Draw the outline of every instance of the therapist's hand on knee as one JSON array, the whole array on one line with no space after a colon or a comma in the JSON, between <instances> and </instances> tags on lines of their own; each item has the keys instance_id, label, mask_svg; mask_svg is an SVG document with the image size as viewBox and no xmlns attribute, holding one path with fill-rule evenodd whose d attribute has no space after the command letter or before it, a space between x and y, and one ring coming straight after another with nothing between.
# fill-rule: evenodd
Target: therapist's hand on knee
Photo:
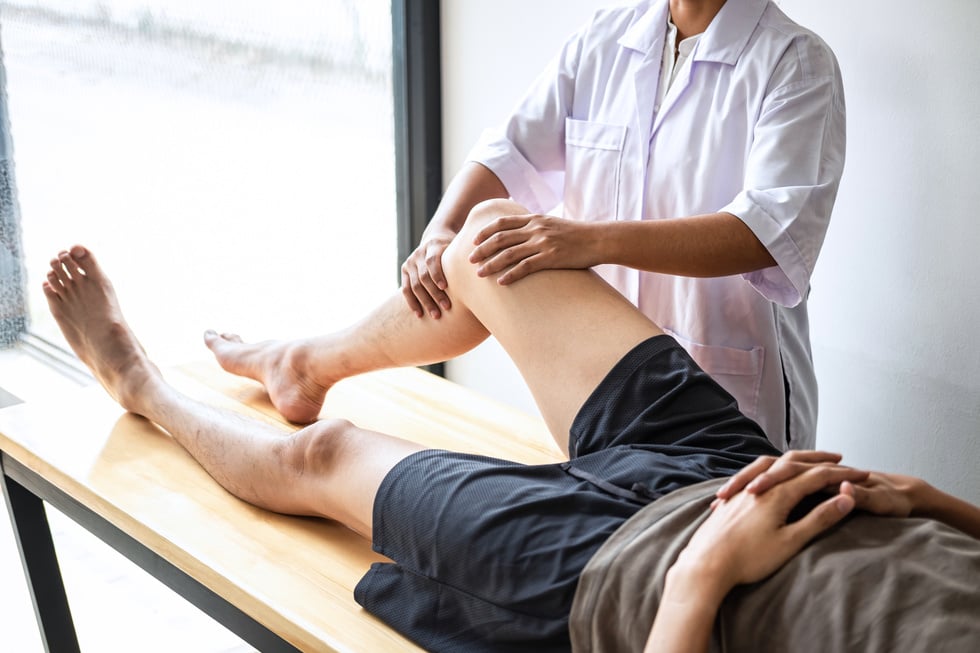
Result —
<instances>
[{"instance_id":1,"label":"therapist's hand on knee","mask_svg":"<svg viewBox=\"0 0 980 653\"><path fill-rule=\"evenodd\" d=\"M423 236L422 242L409 256L403 264L401 270L401 291L411 310L421 319L427 312L433 319L440 319L443 310L451 309L451 302L445 290L448 286L442 267L442 255L455 235L451 231L440 232L427 236Z\"/></svg>"},{"instance_id":2,"label":"therapist's hand on knee","mask_svg":"<svg viewBox=\"0 0 980 653\"><path fill-rule=\"evenodd\" d=\"M588 223L549 216L532 214L500 217L481 230L474 240L475 248L470 257L470 262L478 265L477 275L485 277L503 272L497 282L505 286L538 271L548 269L586 269L600 263L594 247L596 223Z\"/></svg>"}]
</instances>

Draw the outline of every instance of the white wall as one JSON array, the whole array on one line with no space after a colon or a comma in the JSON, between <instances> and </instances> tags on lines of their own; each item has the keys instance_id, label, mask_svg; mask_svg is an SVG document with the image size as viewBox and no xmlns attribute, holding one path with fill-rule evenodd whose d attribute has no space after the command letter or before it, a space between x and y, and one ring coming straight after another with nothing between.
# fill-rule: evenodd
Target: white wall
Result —
<instances>
[{"instance_id":1,"label":"white wall","mask_svg":"<svg viewBox=\"0 0 980 653\"><path fill-rule=\"evenodd\" d=\"M980 47L973 32L980 21L980 4L972 0L947 0L924 12L920 3L879 0L781 0L784 11L825 38L835 50L843 70L848 108L848 159L829 234L813 280L811 300L812 335L821 395L818 447L841 451L852 464L920 475L946 490L980 504L980 348L978 344L980 221L971 218L980 203ZM484 127L499 122L569 32L582 23L601 2L549 0L455 0L443 2L444 112L446 175L448 179ZM520 406L534 409L521 380L498 348L486 347L450 364L451 377Z\"/></svg>"},{"instance_id":2,"label":"white wall","mask_svg":"<svg viewBox=\"0 0 980 653\"><path fill-rule=\"evenodd\" d=\"M823 36L836 52L843 71L848 109L848 156L840 194L821 259L814 274L811 301L812 336L821 397L818 445L842 451L855 464L910 472L980 504L980 348L977 335L980 322L980 222L976 218L980 200L980 50L975 31L980 22L980 4L973 0L946 0L923 12L921 4L909 1L782 0L784 11Z\"/></svg>"}]
</instances>

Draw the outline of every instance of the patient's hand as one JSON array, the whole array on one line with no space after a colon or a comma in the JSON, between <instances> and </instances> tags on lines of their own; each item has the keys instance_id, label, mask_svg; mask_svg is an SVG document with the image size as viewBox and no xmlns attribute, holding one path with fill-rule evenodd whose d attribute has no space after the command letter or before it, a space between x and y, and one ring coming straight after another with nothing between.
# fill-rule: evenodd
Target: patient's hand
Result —
<instances>
[{"instance_id":1,"label":"patient's hand","mask_svg":"<svg viewBox=\"0 0 980 653\"><path fill-rule=\"evenodd\" d=\"M761 457L736 474L718 490L714 506L744 490L748 494L761 495L798 476L816 469L826 482L822 490L843 492L853 497L856 508L882 516L900 517L915 516L936 519L980 539L980 508L941 491L919 478L896 474L859 470L838 464L841 458L838 454L815 451L791 451L779 457Z\"/></svg>"},{"instance_id":2,"label":"patient's hand","mask_svg":"<svg viewBox=\"0 0 980 653\"><path fill-rule=\"evenodd\" d=\"M868 512L885 516L905 517L910 516L917 507L916 503L919 495L926 486L925 482L915 477L877 472L872 472L864 482L854 483L853 494L857 507Z\"/></svg>"},{"instance_id":3,"label":"patient's hand","mask_svg":"<svg viewBox=\"0 0 980 653\"><path fill-rule=\"evenodd\" d=\"M763 456L757 459L734 475L717 493L718 499L729 499L744 489L751 494L761 494L778 485L811 470L816 470L825 483L818 491L824 489L836 491L842 482L860 483L869 479L870 472L838 464L841 459L840 454L818 451L799 451L795 450L786 453L779 457Z\"/></svg>"},{"instance_id":4,"label":"patient's hand","mask_svg":"<svg viewBox=\"0 0 980 653\"><path fill-rule=\"evenodd\" d=\"M833 467L813 465L761 493L740 492L731 498L716 501L709 517L697 530L676 564L694 564L703 569L711 568L713 575L726 580L726 588L763 579L779 568L811 539L836 523L854 508L855 500L850 488L822 502L801 519L791 524L786 523L790 513L802 499L827 487L828 479L836 477L839 472Z\"/></svg>"},{"instance_id":5,"label":"patient's hand","mask_svg":"<svg viewBox=\"0 0 980 653\"><path fill-rule=\"evenodd\" d=\"M909 476L873 472L865 482L856 483L846 490L853 494L858 508L880 515L903 517L908 516L935 519L960 530L980 540L980 508L968 502L943 492L921 479Z\"/></svg>"},{"instance_id":6,"label":"patient's hand","mask_svg":"<svg viewBox=\"0 0 980 653\"><path fill-rule=\"evenodd\" d=\"M726 594L736 585L762 580L777 570L817 535L837 523L854 508L853 487L846 482L841 494L826 499L802 518L792 523L787 523L790 512L805 497L826 487L828 473L825 466L812 465L780 482L761 494L742 491L727 499L717 499L707 520L699 527L666 576L664 593L644 651L650 652L706 652L712 623Z\"/></svg>"}]
</instances>

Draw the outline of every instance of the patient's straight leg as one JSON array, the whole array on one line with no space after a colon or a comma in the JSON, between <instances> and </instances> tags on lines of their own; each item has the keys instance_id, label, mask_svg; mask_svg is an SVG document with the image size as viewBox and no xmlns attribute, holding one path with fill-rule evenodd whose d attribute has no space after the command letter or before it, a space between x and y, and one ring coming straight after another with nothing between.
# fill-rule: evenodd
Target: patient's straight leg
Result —
<instances>
[{"instance_id":1,"label":"patient's straight leg","mask_svg":"<svg viewBox=\"0 0 980 653\"><path fill-rule=\"evenodd\" d=\"M185 396L167 384L143 350L124 319L111 284L91 253L78 246L54 259L43 288L50 308L70 345L106 389L124 407L164 427L225 488L242 499L268 509L286 513L322 516L338 520L370 538L373 499L382 479L398 461L422 447L397 438L357 428L342 420L323 420L293 433L228 411L212 408Z\"/></svg>"}]
</instances>

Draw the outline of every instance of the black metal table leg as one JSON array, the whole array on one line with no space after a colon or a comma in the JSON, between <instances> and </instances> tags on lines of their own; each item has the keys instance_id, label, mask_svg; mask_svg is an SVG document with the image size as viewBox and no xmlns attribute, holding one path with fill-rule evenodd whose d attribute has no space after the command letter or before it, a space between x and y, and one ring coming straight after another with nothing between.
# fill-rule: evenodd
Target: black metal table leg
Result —
<instances>
[{"instance_id":1,"label":"black metal table leg","mask_svg":"<svg viewBox=\"0 0 980 653\"><path fill-rule=\"evenodd\" d=\"M44 506L43 501L5 474L0 474L0 481L26 576L45 650L49 653L79 653L79 646Z\"/></svg>"},{"instance_id":2,"label":"black metal table leg","mask_svg":"<svg viewBox=\"0 0 980 653\"><path fill-rule=\"evenodd\" d=\"M300 653L297 648L226 600L154 552L17 461L0 452L1 478L31 589L42 634L48 653L76 653L79 649L41 499L70 518L226 627L256 649L265 653Z\"/></svg>"}]
</instances>

